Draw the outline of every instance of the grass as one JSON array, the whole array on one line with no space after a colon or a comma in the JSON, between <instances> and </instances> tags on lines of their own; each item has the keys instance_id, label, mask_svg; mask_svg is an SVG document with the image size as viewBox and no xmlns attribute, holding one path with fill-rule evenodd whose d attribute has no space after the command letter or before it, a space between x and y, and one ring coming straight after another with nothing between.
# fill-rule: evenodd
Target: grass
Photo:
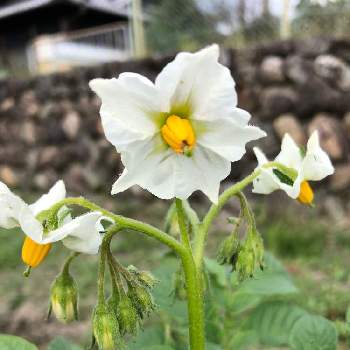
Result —
<instances>
[{"instance_id":1,"label":"grass","mask_svg":"<svg viewBox=\"0 0 350 350\"><path fill-rule=\"evenodd\" d=\"M315 211L300 215L298 206L294 204L283 213L277 211L267 212L264 205L256 205L257 220L267 248L279 258L292 275L301 291L300 303L309 310L335 320L344 320L346 311L350 304L348 259L350 247L349 232L337 229L320 219ZM95 301L96 289L95 284L97 273L97 258L93 256L81 256L73 263L72 271L77 280L80 290L80 314L83 326L77 331L73 331L77 326L58 326L54 321L54 328L43 321L48 303L50 285L65 258L70 253L60 243L56 244L43 264L32 272L30 278L26 279L22 274L24 269L20 257L23 235L17 230L0 230L0 324L2 332L24 336L45 348L45 344L57 335L64 335L80 343L89 341L89 316ZM143 237L136 233L127 232L122 234L113 242L113 249L119 259L126 265L131 264L144 269L153 269L160 266L160 261L167 250L159 245L151 239ZM118 203L107 202L106 205L120 213L145 220L159 226L166 213L167 203L163 201L141 201L136 198L122 198ZM219 217L216 228L210 237L208 249L212 257L227 230L226 217L235 214L232 206ZM24 315L22 310L29 303L34 316ZM32 326L26 324L26 316L34 320ZM32 328L42 327L42 335L38 334ZM151 322L158 322L160 316L155 316ZM96 202L104 202L102 197L97 197ZM197 204L202 212L202 204Z\"/></svg>"}]
</instances>

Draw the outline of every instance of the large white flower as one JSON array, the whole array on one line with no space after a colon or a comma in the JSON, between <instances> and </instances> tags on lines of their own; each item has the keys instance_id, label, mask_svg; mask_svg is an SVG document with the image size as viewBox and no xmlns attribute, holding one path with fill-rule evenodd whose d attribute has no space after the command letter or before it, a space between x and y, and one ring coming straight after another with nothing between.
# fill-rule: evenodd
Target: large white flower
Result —
<instances>
[{"instance_id":1,"label":"large white flower","mask_svg":"<svg viewBox=\"0 0 350 350\"><path fill-rule=\"evenodd\" d=\"M91 212L77 217L73 219L70 214L64 213L64 208L58 212L58 227L48 232L45 221L39 221L37 215L50 208L56 203L64 199L66 195L66 190L63 181L58 181L50 190L49 192L41 197L34 203L30 205L26 203L19 197L10 191L4 183L0 182L0 227L9 229L11 228L20 227L27 237L22 250L22 254L23 260L32 260L34 253L38 255L35 261L40 263L39 257L45 257L54 242L61 241L67 247L75 251L90 254L97 254L102 240L101 232L103 228L101 221L103 218L100 212Z\"/></svg>"},{"instance_id":2,"label":"large white flower","mask_svg":"<svg viewBox=\"0 0 350 350\"><path fill-rule=\"evenodd\" d=\"M281 150L275 161L285 166L291 170L286 173L282 173L279 169L265 168L261 168L261 175L254 180L253 185L253 192L264 194L268 194L276 190L280 189L284 191L292 198L298 198L299 201L305 204L311 204L313 201L313 192L308 181L318 181L335 172L327 153L322 150L319 144L318 132L316 130L311 136L307 143L306 152L302 151L287 133L282 140ZM253 148L260 167L268 162L267 158L259 148Z\"/></svg>"},{"instance_id":3,"label":"large white flower","mask_svg":"<svg viewBox=\"0 0 350 350\"><path fill-rule=\"evenodd\" d=\"M100 113L106 137L121 154L121 158L125 167L124 171L112 188L112 194L123 191L136 184L163 199L178 198L185 199L197 190L203 191L213 202L217 202L220 182L230 173L231 163L240 159L245 152L245 146L247 142L263 137L265 133L259 128L248 125L250 114L236 107L237 99L234 81L226 67L218 63L219 49L216 44L195 53L179 53L174 60L165 67L153 83L141 75L133 73L121 73L117 79L95 79L90 82L90 86L102 100Z\"/></svg>"}]
</instances>

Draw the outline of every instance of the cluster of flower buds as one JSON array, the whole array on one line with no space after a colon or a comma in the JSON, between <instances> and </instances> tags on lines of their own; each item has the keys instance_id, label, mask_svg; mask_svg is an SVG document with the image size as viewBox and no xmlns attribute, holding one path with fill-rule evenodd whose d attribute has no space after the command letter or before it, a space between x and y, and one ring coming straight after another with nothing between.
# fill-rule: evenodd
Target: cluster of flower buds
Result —
<instances>
[{"instance_id":1,"label":"cluster of flower buds","mask_svg":"<svg viewBox=\"0 0 350 350\"><path fill-rule=\"evenodd\" d=\"M126 335L136 335L141 323L142 319L155 309L155 304L152 297L151 290L158 282L150 272L138 270L134 265L126 268L121 265L111 254L108 258L110 270L112 278L112 293L104 304L97 306L94 313L93 322L93 327L94 337L100 349L104 350L115 349L122 349L124 346L123 337Z\"/></svg>"},{"instance_id":2,"label":"cluster of flower buds","mask_svg":"<svg viewBox=\"0 0 350 350\"><path fill-rule=\"evenodd\" d=\"M234 227L231 233L221 244L217 256L217 262L223 265L226 264L232 266L232 270L237 272L239 281L243 281L247 278L252 277L257 266L263 267L263 260L264 248L261 236L256 229L255 222L250 222L248 216L248 225L245 238L241 239L240 240L239 231L242 220L244 217L244 211L243 214L240 218L230 218L229 221ZM245 211L249 214L250 209L246 207Z\"/></svg>"},{"instance_id":3,"label":"cluster of flower buds","mask_svg":"<svg viewBox=\"0 0 350 350\"><path fill-rule=\"evenodd\" d=\"M58 320L64 323L69 323L73 321L78 319L78 290L76 282L70 274L68 269L64 269L59 276L57 276L53 283L51 288L50 305L50 312L52 310Z\"/></svg>"},{"instance_id":4,"label":"cluster of flower buds","mask_svg":"<svg viewBox=\"0 0 350 350\"><path fill-rule=\"evenodd\" d=\"M235 266L235 270L237 271L239 280L242 281L249 277L253 277L254 271L258 265L263 270L263 263L264 247L262 239L259 233L251 226L248 231L247 237L243 243L242 242L241 248L238 253L237 260Z\"/></svg>"}]
</instances>

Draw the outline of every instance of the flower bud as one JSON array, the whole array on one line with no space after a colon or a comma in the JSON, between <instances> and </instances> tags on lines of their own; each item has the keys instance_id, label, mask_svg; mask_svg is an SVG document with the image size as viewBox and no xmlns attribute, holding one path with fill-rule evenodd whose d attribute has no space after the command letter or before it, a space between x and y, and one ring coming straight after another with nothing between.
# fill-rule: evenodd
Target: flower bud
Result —
<instances>
[{"instance_id":1,"label":"flower bud","mask_svg":"<svg viewBox=\"0 0 350 350\"><path fill-rule=\"evenodd\" d=\"M235 267L237 256L241 247L240 245L240 241L237 234L234 232L221 243L217 256L217 259L218 263L222 265L227 264L231 264L234 270Z\"/></svg>"},{"instance_id":2,"label":"flower bud","mask_svg":"<svg viewBox=\"0 0 350 350\"><path fill-rule=\"evenodd\" d=\"M129 272L134 275L140 284L150 289L154 288L157 283L159 283L159 279L158 281L149 271L142 271L138 270L135 266L131 265L128 268Z\"/></svg>"},{"instance_id":3,"label":"flower bud","mask_svg":"<svg viewBox=\"0 0 350 350\"><path fill-rule=\"evenodd\" d=\"M139 320L137 311L133 305L133 304L129 297L124 294L120 297L119 302L116 309L116 315L119 323L120 331L121 335L129 334L133 335L137 335Z\"/></svg>"},{"instance_id":4,"label":"flower bud","mask_svg":"<svg viewBox=\"0 0 350 350\"><path fill-rule=\"evenodd\" d=\"M100 350L113 350L120 349L124 348L124 344L119 331L119 326L117 318L114 311L106 304L104 303L97 305L94 311L93 320L93 332L97 343Z\"/></svg>"},{"instance_id":5,"label":"flower bud","mask_svg":"<svg viewBox=\"0 0 350 350\"><path fill-rule=\"evenodd\" d=\"M137 311L141 319L146 315L148 316L156 307L155 303L154 302L152 294L150 293L148 289L140 285L134 284L129 284L129 286L128 295L131 300L133 305Z\"/></svg>"},{"instance_id":6,"label":"flower bud","mask_svg":"<svg viewBox=\"0 0 350 350\"><path fill-rule=\"evenodd\" d=\"M254 228L250 228L247 239L243 244L242 248L239 252L236 265L236 269L238 273L239 278L240 282L249 277L252 277L254 273L257 266L260 266L261 269L263 265L264 248L262 239L260 235Z\"/></svg>"},{"instance_id":7,"label":"flower bud","mask_svg":"<svg viewBox=\"0 0 350 350\"><path fill-rule=\"evenodd\" d=\"M68 323L78 319L78 289L76 283L71 275L67 271L63 271L55 280L52 285L51 290L51 294L50 298L52 310L58 320L64 323Z\"/></svg>"}]
</instances>

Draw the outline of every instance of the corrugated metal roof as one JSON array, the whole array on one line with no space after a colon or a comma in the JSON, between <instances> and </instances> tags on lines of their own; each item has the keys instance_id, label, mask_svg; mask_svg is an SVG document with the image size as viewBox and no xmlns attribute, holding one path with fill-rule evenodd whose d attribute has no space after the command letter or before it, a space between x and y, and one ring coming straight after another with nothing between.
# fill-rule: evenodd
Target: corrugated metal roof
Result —
<instances>
[{"instance_id":1,"label":"corrugated metal roof","mask_svg":"<svg viewBox=\"0 0 350 350\"><path fill-rule=\"evenodd\" d=\"M87 7L99 11L120 16L128 16L128 5L131 0L61 0L62 3L72 3ZM0 20L15 15L33 10L40 7L49 5L51 3L57 2L57 0L21 0L23 1L18 1L11 4L0 6Z\"/></svg>"}]
</instances>

